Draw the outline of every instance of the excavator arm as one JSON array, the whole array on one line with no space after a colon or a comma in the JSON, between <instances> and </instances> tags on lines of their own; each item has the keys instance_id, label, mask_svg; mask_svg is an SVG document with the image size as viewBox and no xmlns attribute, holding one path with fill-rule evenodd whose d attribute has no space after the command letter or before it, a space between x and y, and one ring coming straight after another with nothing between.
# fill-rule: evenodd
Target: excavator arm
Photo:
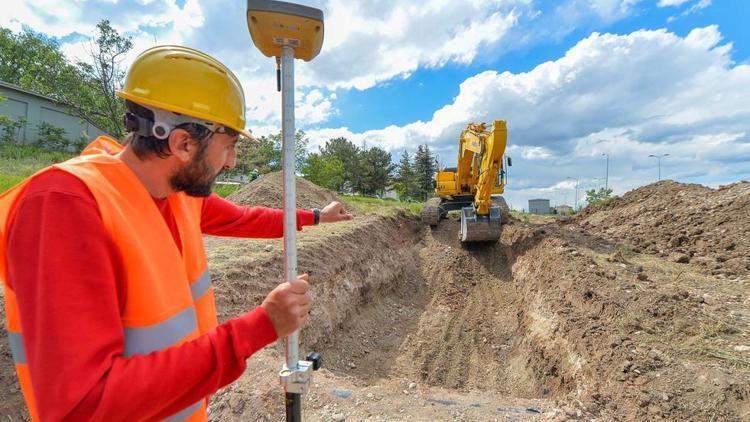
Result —
<instances>
[{"instance_id":1,"label":"excavator arm","mask_svg":"<svg viewBox=\"0 0 750 422\"><path fill-rule=\"evenodd\" d=\"M502 120L495 120L492 131L484 140L483 147L484 150L479 157L480 161L479 165L474 204L478 215L487 215L492 204L491 196L493 191L497 191L498 174L502 166L502 162L507 142L507 129L506 122ZM500 183L500 193L502 193L504 186Z\"/></svg>"}]
</instances>

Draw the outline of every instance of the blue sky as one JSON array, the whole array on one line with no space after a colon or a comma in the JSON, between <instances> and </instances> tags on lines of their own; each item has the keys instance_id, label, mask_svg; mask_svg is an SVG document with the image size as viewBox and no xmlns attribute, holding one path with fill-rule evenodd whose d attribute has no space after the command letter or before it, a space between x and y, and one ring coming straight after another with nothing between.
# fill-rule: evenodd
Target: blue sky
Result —
<instances>
[{"instance_id":1,"label":"blue sky","mask_svg":"<svg viewBox=\"0 0 750 422\"><path fill-rule=\"evenodd\" d=\"M326 37L322 54L310 63L297 63L297 125L308 133L312 150L332 137L345 136L356 143L382 147L398 157L404 149L413 152L418 144L427 143L446 165L454 165L459 131L470 121L508 120L510 154L515 161L506 195L515 208L525 208L529 197L549 197L553 203L572 203L575 177L583 187L598 187L605 172L604 153L610 156L609 184L618 194L656 179L656 161L648 155L670 153L662 164L662 177L714 186L750 178L750 32L746 21L750 13L749 1L709 0L477 0L381 1L321 0L299 2L323 9L326 17ZM275 90L274 62L252 48L244 18L245 1L176 0L39 1L10 0L0 24L15 30L26 27L58 38L69 57L84 60L86 37L100 19L110 19L115 28L133 37L136 48L123 64L127 66L137 53L157 43L175 43L198 48L224 61L242 80L248 103L248 125L257 135L278 131L281 100Z\"/></svg>"},{"instance_id":2,"label":"blue sky","mask_svg":"<svg viewBox=\"0 0 750 422\"><path fill-rule=\"evenodd\" d=\"M489 61L460 65L450 64L438 69L422 69L409 78L392 81L363 91L349 90L339 93L337 107L340 111L327 122L331 125L342 125L356 131L375 129L392 124L402 125L418 119L428 120L436 106L447 102L458 93L458 85L467 78L485 70L507 70L513 72L529 71L542 62L558 58L579 41L593 31L627 34L639 29L656 29L665 28L679 35L687 35L692 28L718 24L723 36L734 43L733 59L739 62L747 62L750 57L750 32L747 28L748 22L740 17L750 17L750 1L725 1L668 23L669 17L677 15L676 11L689 9L688 4L681 8L657 7L657 1L642 4L640 9L624 19L611 23L592 21L562 37L548 40L526 48L520 48L491 57ZM402 107L390 99L404 94L411 99L408 105ZM541 2L543 13L561 2L555 1Z\"/></svg>"}]
</instances>

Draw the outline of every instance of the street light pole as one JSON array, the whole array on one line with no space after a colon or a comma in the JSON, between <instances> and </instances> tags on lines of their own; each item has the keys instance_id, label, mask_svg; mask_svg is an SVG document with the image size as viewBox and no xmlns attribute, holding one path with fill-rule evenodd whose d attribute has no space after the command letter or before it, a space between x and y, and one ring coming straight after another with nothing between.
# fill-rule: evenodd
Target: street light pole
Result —
<instances>
[{"instance_id":1,"label":"street light pole","mask_svg":"<svg viewBox=\"0 0 750 422\"><path fill-rule=\"evenodd\" d=\"M597 191L601 189L601 181L605 180L603 179L605 178L596 177L592 179L595 181L596 185L596 189Z\"/></svg>"},{"instance_id":2,"label":"street light pole","mask_svg":"<svg viewBox=\"0 0 750 422\"><path fill-rule=\"evenodd\" d=\"M606 153L601 153L603 154L601 155L606 157L606 164L605 183L605 190L608 190L608 177L609 159L609 155Z\"/></svg>"},{"instance_id":3,"label":"street light pole","mask_svg":"<svg viewBox=\"0 0 750 422\"><path fill-rule=\"evenodd\" d=\"M576 181L575 188L575 202L573 207L574 213L577 209L578 205L578 194L579 180L578 178L570 177L570 176L566 178L569 179L571 179Z\"/></svg>"},{"instance_id":4,"label":"street light pole","mask_svg":"<svg viewBox=\"0 0 750 422\"><path fill-rule=\"evenodd\" d=\"M667 153L659 155L654 155L652 154L648 156L651 157L657 158L658 166L658 181L662 180L661 179L661 159L670 155Z\"/></svg>"}]
</instances>

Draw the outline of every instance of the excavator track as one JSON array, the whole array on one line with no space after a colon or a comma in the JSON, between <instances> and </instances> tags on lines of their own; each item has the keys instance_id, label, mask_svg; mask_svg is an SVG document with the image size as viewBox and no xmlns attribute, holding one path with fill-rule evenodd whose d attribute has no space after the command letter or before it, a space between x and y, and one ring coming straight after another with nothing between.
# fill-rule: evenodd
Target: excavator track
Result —
<instances>
[{"instance_id":1,"label":"excavator track","mask_svg":"<svg viewBox=\"0 0 750 422\"><path fill-rule=\"evenodd\" d=\"M439 206L440 202L439 198L434 198L427 201L423 208L421 212L421 218L424 223L431 226L435 226L439 223L440 217L440 210Z\"/></svg>"}]
</instances>

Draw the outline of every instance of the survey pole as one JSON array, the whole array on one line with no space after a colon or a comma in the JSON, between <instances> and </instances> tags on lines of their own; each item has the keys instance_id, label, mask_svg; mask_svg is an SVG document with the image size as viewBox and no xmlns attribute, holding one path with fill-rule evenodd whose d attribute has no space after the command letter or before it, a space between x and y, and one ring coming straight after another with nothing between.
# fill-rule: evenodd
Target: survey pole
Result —
<instances>
[{"instance_id":1,"label":"survey pole","mask_svg":"<svg viewBox=\"0 0 750 422\"><path fill-rule=\"evenodd\" d=\"M323 14L321 10L296 4L270 0L247 0L247 22L253 42L264 55L275 58L277 67L277 88L281 87L282 101L282 148L284 231L284 281L291 282L297 278L296 216L295 122L294 105L294 58L310 61L320 52L323 40ZM311 352L304 361L299 358L299 332L297 331L284 338L285 361L279 373L280 382L284 389L285 395L286 421L291 422L302 422L302 395L308 392L312 377L312 372L320 366L320 356Z\"/></svg>"}]
</instances>

